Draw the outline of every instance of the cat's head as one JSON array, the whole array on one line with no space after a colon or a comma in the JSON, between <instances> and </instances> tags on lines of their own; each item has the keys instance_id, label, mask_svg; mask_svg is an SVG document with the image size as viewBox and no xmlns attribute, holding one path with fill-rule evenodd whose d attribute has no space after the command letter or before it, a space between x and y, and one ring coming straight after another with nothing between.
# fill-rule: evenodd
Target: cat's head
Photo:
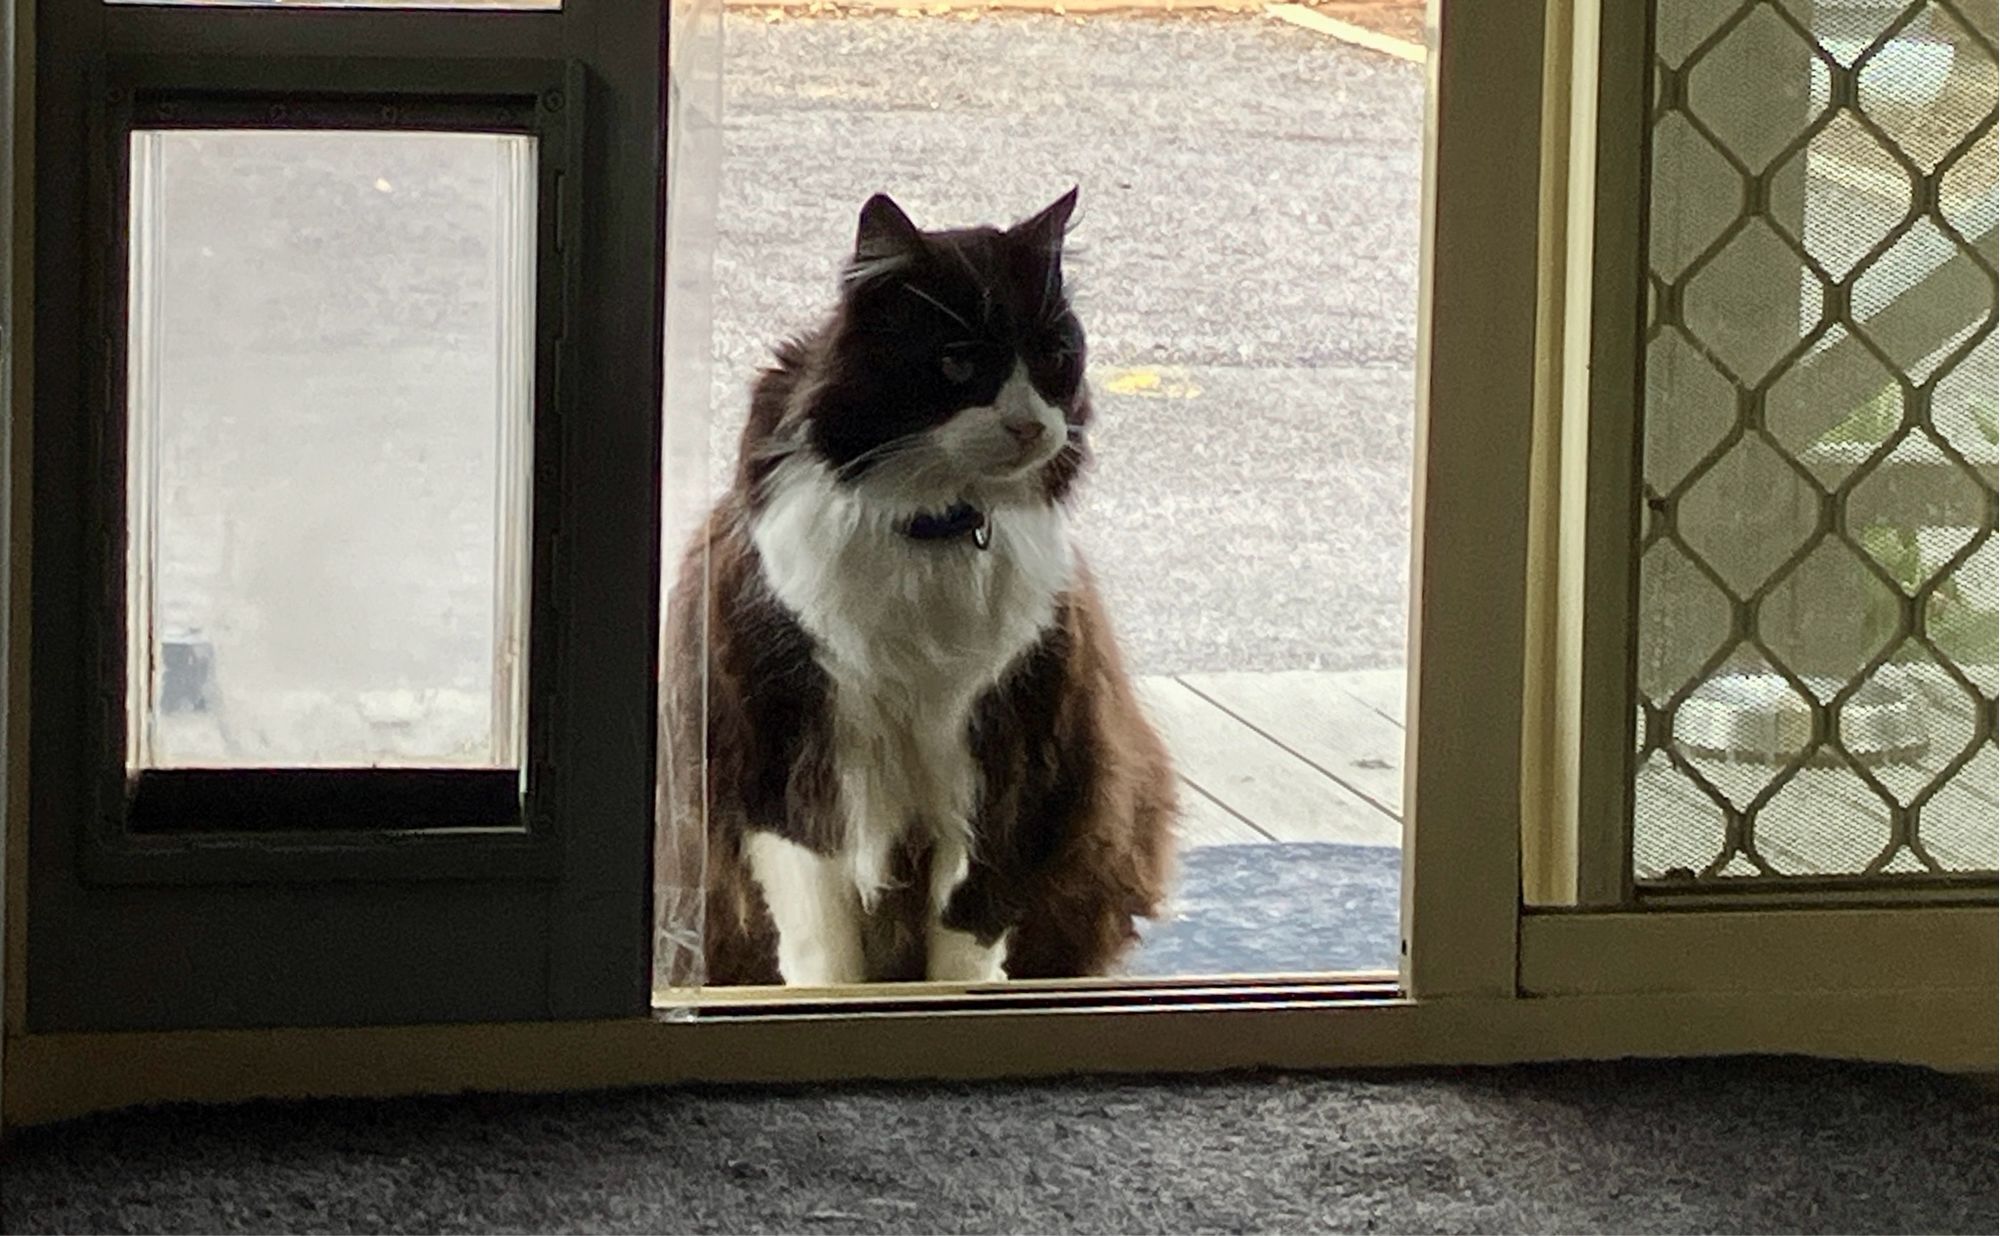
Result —
<instances>
[{"instance_id":1,"label":"cat's head","mask_svg":"<svg viewBox=\"0 0 2000 1236\"><path fill-rule=\"evenodd\" d=\"M854 250L843 274L840 303L796 409L808 448L844 483L913 509L967 501L988 505L1061 499L1081 466L1090 404L1083 380L1086 340L1065 292L1062 263L1064 235L1078 196L1074 188L1045 209L1005 230L989 227L927 232L919 229L889 197L877 194L861 210Z\"/></svg>"}]
</instances>

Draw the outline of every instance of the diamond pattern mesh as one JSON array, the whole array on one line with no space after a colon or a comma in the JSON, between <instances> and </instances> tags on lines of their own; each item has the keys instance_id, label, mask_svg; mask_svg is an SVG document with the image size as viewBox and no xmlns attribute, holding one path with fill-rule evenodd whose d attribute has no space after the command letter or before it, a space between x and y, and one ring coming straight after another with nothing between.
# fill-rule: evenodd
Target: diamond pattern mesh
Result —
<instances>
[{"instance_id":1,"label":"diamond pattern mesh","mask_svg":"<svg viewBox=\"0 0 2000 1236\"><path fill-rule=\"evenodd\" d=\"M1993 0L1655 0L1643 454L1633 877L1648 886L1769 881L1789 876L1921 879L1996 868L1996 608L1996 483L1995 200L1996 20Z\"/></svg>"}]
</instances>

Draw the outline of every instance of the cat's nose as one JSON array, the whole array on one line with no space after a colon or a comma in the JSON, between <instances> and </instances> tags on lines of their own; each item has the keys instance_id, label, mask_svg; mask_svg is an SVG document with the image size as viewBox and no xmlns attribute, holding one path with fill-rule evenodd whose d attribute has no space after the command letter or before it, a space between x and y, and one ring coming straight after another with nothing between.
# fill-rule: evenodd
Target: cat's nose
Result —
<instances>
[{"instance_id":1,"label":"cat's nose","mask_svg":"<svg viewBox=\"0 0 2000 1236\"><path fill-rule=\"evenodd\" d=\"M1007 431L1021 447L1026 448L1037 444L1046 433L1046 427L1037 419L1024 419L1003 422Z\"/></svg>"}]
</instances>

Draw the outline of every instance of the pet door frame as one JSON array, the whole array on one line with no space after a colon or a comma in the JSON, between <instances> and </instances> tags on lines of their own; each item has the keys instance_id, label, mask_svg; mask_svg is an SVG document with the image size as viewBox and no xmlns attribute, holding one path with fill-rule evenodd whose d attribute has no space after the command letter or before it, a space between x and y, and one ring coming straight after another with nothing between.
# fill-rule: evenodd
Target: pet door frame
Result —
<instances>
[{"instance_id":1,"label":"pet door frame","mask_svg":"<svg viewBox=\"0 0 2000 1236\"><path fill-rule=\"evenodd\" d=\"M38 0L34 38L34 380L14 482L32 459L32 559L26 576L31 658L13 714L14 768L27 770L28 803L14 810L9 1032L176 1030L197 1027L446 1023L644 1015L653 702L656 665L660 253L663 11L648 0L572 0L560 10L509 11L105 4L102 0ZM327 129L528 134L536 139L530 479L525 723L519 771L264 769L162 778L164 789L196 793L167 830L139 831L125 818L123 408L128 135L133 128ZM229 801L271 828L213 814ZM270 817L288 807L312 807L322 818Z\"/></svg>"},{"instance_id":2,"label":"pet door frame","mask_svg":"<svg viewBox=\"0 0 2000 1236\"><path fill-rule=\"evenodd\" d=\"M565 476L565 392L559 386L562 323L576 300L581 138L588 106L581 69L558 61L436 63L382 59L196 58L117 57L91 81L89 207L97 258L86 267L85 298L100 316L89 330L106 341L107 363L89 395L106 429L93 438L86 473L97 480L90 518L101 529L130 528L132 334L139 329L130 265L140 226L133 197L135 134L182 132L491 134L535 139L533 271L528 287L532 321L528 492L522 568L526 577L523 715L509 719L522 730L512 767L132 767L126 726L133 688L131 626L150 620L124 591L139 545L94 537L84 567L111 603L86 606L86 641L96 646L103 681L124 689L100 694L89 743L102 762L93 780L95 828L85 834L81 857L88 880L111 883L267 878L291 871L309 880L329 877L336 852L356 872L491 867L536 874L554 868L561 781L554 768L562 737L546 684L573 633L574 583L554 572ZM384 826L405 833L390 862L381 855Z\"/></svg>"}]
</instances>

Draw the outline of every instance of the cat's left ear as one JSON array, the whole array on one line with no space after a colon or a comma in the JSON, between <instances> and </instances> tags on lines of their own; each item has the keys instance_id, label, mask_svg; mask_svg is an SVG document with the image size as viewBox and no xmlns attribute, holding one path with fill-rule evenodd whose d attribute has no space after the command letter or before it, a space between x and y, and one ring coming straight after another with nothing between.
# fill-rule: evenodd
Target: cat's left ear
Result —
<instances>
[{"instance_id":1,"label":"cat's left ear","mask_svg":"<svg viewBox=\"0 0 2000 1236\"><path fill-rule=\"evenodd\" d=\"M1078 199L1079 187L1074 187L1053 203L1032 217L1017 224L1011 230L1014 234L1027 239L1034 248L1048 253L1059 261L1064 236Z\"/></svg>"},{"instance_id":2,"label":"cat's left ear","mask_svg":"<svg viewBox=\"0 0 2000 1236\"><path fill-rule=\"evenodd\" d=\"M922 246L921 233L903 210L886 194L878 193L869 199L861 210L852 262L857 265L892 263L908 257Z\"/></svg>"}]
</instances>

